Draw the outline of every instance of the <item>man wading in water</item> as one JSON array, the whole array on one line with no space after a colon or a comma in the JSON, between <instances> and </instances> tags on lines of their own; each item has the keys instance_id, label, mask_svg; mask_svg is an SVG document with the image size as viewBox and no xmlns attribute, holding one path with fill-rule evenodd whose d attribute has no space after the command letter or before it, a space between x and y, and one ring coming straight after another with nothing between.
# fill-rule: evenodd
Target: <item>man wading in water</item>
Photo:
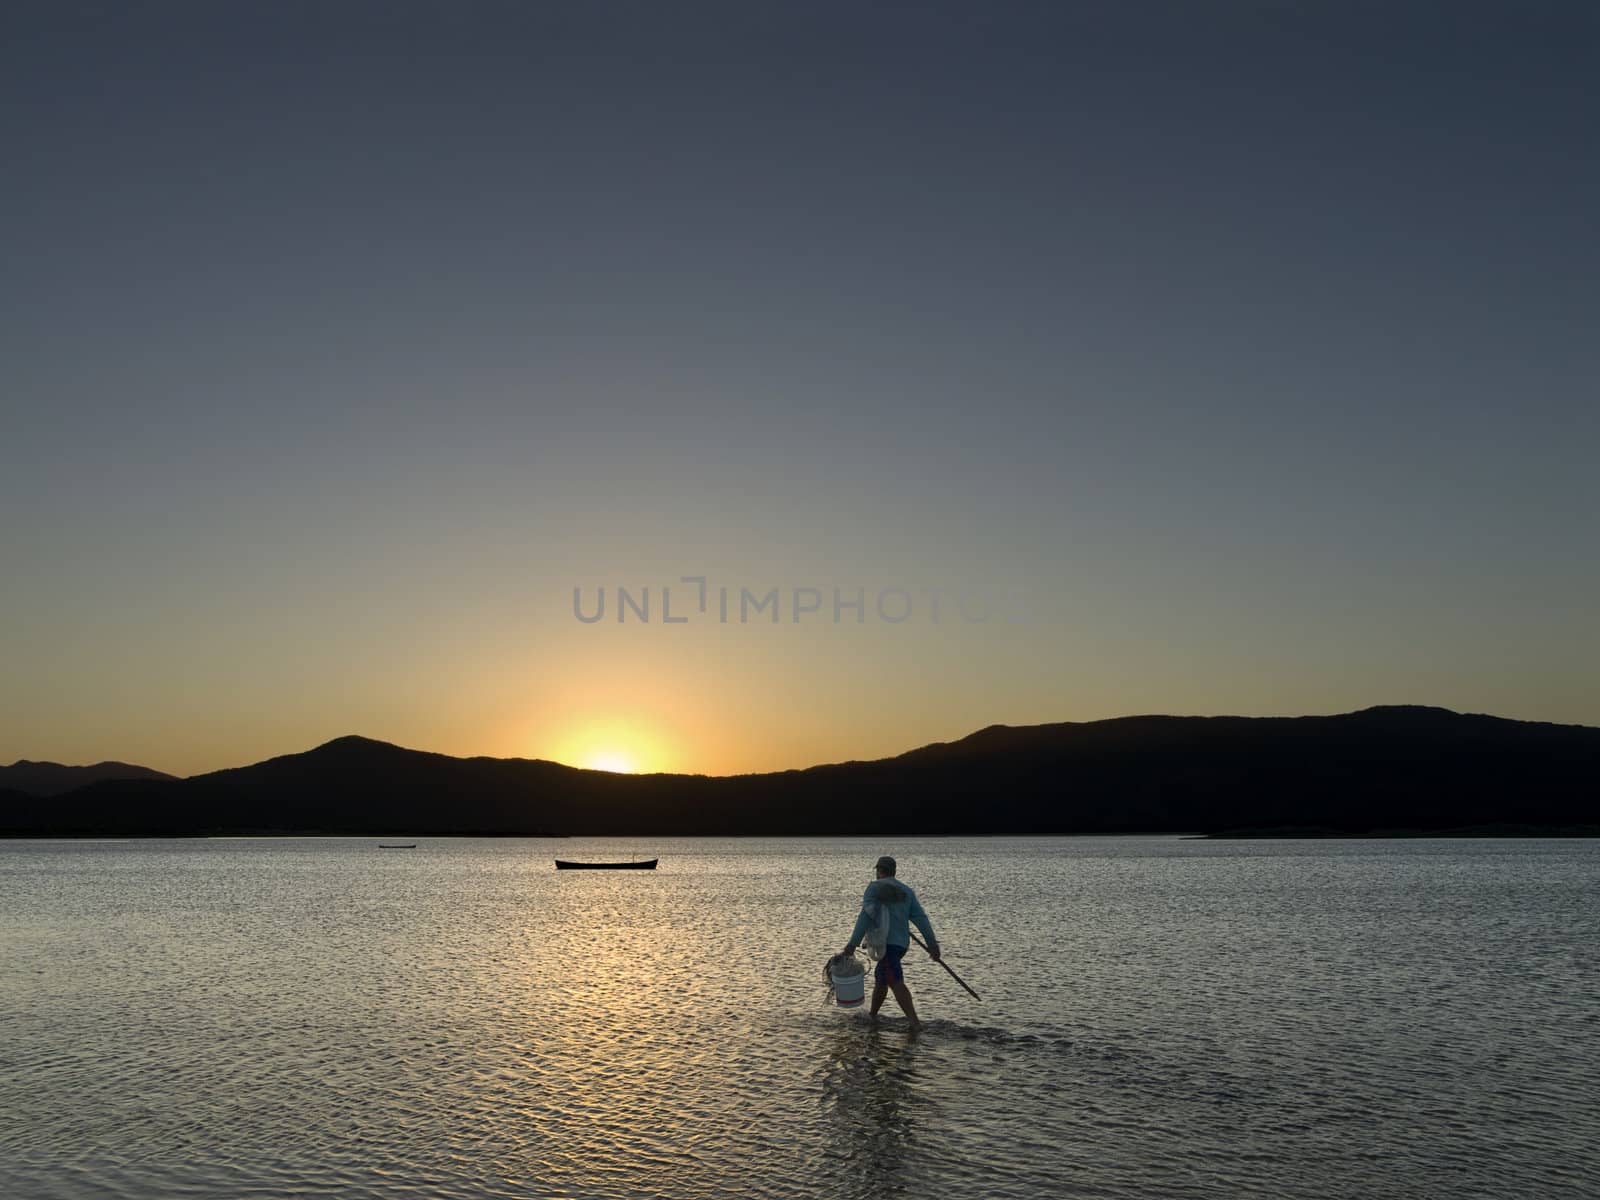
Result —
<instances>
[{"instance_id":1,"label":"man wading in water","mask_svg":"<svg viewBox=\"0 0 1600 1200\"><path fill-rule=\"evenodd\" d=\"M871 1016L876 1017L890 988L913 1026L920 1025L909 988L905 985L901 961L910 946L909 923L914 923L925 939L929 953L935 961L941 960L941 949L928 917L911 888L895 878L896 861L886 854L876 861L876 879L866 887L861 910L843 954L852 955L865 938L875 951L881 948L872 944L874 933L884 937L874 975L875 983L870 1006Z\"/></svg>"}]
</instances>

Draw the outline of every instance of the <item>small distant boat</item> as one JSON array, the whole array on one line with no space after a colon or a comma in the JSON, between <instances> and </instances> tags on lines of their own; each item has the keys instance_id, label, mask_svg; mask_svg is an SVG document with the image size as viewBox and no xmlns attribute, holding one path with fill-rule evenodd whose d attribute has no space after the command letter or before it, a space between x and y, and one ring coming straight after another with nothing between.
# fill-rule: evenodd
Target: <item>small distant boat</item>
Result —
<instances>
[{"instance_id":1,"label":"small distant boat","mask_svg":"<svg viewBox=\"0 0 1600 1200\"><path fill-rule=\"evenodd\" d=\"M379 844L379 849L398 850L409 850L417 848L417 844Z\"/></svg>"},{"instance_id":2,"label":"small distant boat","mask_svg":"<svg viewBox=\"0 0 1600 1200\"><path fill-rule=\"evenodd\" d=\"M651 870L656 869L659 860L654 858L649 860L628 862L612 862L602 863L555 860L555 865L558 870L581 869L620 869Z\"/></svg>"}]
</instances>

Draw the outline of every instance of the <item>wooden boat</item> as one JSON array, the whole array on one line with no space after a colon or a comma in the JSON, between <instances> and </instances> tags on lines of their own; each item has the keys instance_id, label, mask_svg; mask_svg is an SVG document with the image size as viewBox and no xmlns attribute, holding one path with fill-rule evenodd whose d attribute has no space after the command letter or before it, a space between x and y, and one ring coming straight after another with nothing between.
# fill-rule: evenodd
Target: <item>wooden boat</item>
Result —
<instances>
[{"instance_id":1,"label":"wooden boat","mask_svg":"<svg viewBox=\"0 0 1600 1200\"><path fill-rule=\"evenodd\" d=\"M659 860L654 858L646 861L600 863L559 860L555 860L555 865L558 870L577 869L626 869L649 870L655 869Z\"/></svg>"},{"instance_id":2,"label":"wooden boat","mask_svg":"<svg viewBox=\"0 0 1600 1200\"><path fill-rule=\"evenodd\" d=\"M415 849L418 844L379 844L379 849L394 850L406 850Z\"/></svg>"}]
</instances>

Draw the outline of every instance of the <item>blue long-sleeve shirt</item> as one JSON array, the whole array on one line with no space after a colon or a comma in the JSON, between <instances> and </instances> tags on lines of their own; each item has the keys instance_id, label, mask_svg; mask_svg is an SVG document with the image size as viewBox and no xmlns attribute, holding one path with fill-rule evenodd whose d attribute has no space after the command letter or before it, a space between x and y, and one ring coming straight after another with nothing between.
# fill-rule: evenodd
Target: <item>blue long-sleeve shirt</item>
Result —
<instances>
[{"instance_id":1,"label":"blue long-sleeve shirt","mask_svg":"<svg viewBox=\"0 0 1600 1200\"><path fill-rule=\"evenodd\" d=\"M890 877L870 882L863 896L862 908L847 944L852 949L859 945L868 930L876 921L876 907L881 904L887 908L890 920L886 944L910 948L909 924L915 924L931 948L938 945L938 941L928 917L910 886Z\"/></svg>"}]
</instances>

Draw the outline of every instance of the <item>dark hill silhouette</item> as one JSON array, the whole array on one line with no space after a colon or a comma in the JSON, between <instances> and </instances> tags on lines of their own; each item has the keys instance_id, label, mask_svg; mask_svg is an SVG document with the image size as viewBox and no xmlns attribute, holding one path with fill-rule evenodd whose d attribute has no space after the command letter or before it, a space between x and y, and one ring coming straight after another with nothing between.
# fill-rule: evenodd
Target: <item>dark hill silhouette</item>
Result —
<instances>
[{"instance_id":1,"label":"dark hill silhouette","mask_svg":"<svg viewBox=\"0 0 1600 1200\"><path fill-rule=\"evenodd\" d=\"M17 791L37 796L52 796L73 790L94 782L117 779L172 780L178 778L146 767L113 761L102 762L87 766L69 766L47 761L19 760L9 766L0 766L0 789Z\"/></svg>"},{"instance_id":2,"label":"dark hill silhouette","mask_svg":"<svg viewBox=\"0 0 1600 1200\"><path fill-rule=\"evenodd\" d=\"M455 758L356 737L339 738L312 750L179 781L107 781L31 805L0 804L0 828L17 833L195 834L232 832L629 834L1026 833L1281 830L1344 832L1516 827L1520 831L1599 826L1600 729L1518 721L1418 707L1388 707L1329 717L1265 718L1145 716L1021 727L992 726L954 742L933 744L892 758L742 776L614 775L528 759Z\"/></svg>"}]
</instances>

